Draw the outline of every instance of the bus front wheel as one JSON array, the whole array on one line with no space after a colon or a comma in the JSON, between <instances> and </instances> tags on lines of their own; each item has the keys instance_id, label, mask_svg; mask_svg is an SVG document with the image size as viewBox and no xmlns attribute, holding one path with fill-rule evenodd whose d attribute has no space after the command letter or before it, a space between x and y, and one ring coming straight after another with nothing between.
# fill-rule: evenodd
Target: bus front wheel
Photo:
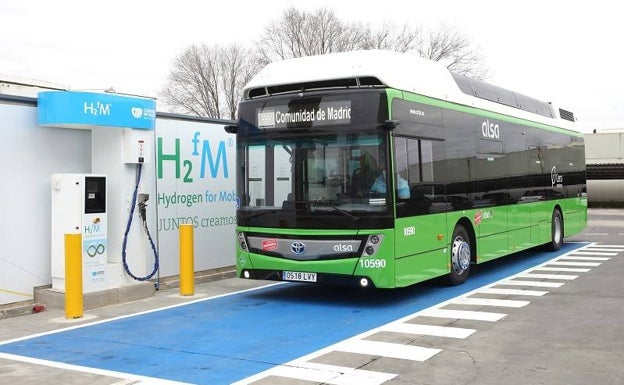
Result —
<instances>
[{"instance_id":1,"label":"bus front wheel","mask_svg":"<svg viewBox=\"0 0 624 385\"><path fill-rule=\"evenodd\" d=\"M453 233L451 245L451 254L450 259L451 261L450 272L448 276L449 282L453 285L459 285L465 282L469 274L471 259L471 248L469 235L465 228L461 225L457 225Z\"/></svg>"}]
</instances>

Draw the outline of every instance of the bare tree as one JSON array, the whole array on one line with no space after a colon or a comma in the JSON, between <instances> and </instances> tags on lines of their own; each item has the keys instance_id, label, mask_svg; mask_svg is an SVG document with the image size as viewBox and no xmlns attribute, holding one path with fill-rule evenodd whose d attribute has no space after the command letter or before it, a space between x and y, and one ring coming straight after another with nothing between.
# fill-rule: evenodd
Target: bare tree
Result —
<instances>
[{"instance_id":1,"label":"bare tree","mask_svg":"<svg viewBox=\"0 0 624 385\"><path fill-rule=\"evenodd\" d=\"M410 27L406 24L400 27L397 27L393 24L386 22L377 29L371 29L370 27L366 27L364 32L367 38L361 48L364 49L371 49L390 50L400 52L407 52L412 50L421 43L419 39L421 34L419 29Z\"/></svg>"},{"instance_id":2,"label":"bare tree","mask_svg":"<svg viewBox=\"0 0 624 385\"><path fill-rule=\"evenodd\" d=\"M363 49L382 49L403 52L416 52L421 56L445 63L450 70L482 79L488 73L482 65L482 59L477 49L455 28L443 25L427 33L423 33L420 28L414 28L407 24L399 26L386 22L376 29L361 23L347 23L339 20L331 10L324 8L308 12L291 7L285 10L281 16L267 26L256 42L256 47L265 63L290 58Z\"/></svg>"},{"instance_id":3,"label":"bare tree","mask_svg":"<svg viewBox=\"0 0 624 385\"><path fill-rule=\"evenodd\" d=\"M397 26L388 22L374 28L367 24L355 22L348 23L338 19L332 10L324 8L308 12L291 7L284 10L281 16L266 26L255 43L256 50L247 49L237 45L223 46L191 45L174 60L167 82L160 95L171 111L192 114L206 117L235 119L243 87L263 66L272 61L290 58L364 49L381 49L402 52L415 52L424 57L444 63L450 70L481 79L486 76L487 70L482 66L483 61L477 49L455 28L443 25L427 32L407 24Z\"/></svg>"},{"instance_id":4,"label":"bare tree","mask_svg":"<svg viewBox=\"0 0 624 385\"><path fill-rule=\"evenodd\" d=\"M231 45L222 49L221 54L220 66L222 71L221 76L221 80L224 97L224 105L227 117L232 120L236 119L238 104L242 97L242 93L244 85L249 82L254 75L263 67L256 52L249 49L245 49L235 45Z\"/></svg>"},{"instance_id":5,"label":"bare tree","mask_svg":"<svg viewBox=\"0 0 624 385\"><path fill-rule=\"evenodd\" d=\"M478 79L486 78L488 70L483 66L483 58L478 48L473 46L465 36L454 27L442 24L435 29L429 31L419 43L416 50L420 56L436 61L439 61L445 64L449 70Z\"/></svg>"},{"instance_id":6,"label":"bare tree","mask_svg":"<svg viewBox=\"0 0 624 385\"><path fill-rule=\"evenodd\" d=\"M172 111L213 118L225 118L234 119L236 115L238 102L241 96L242 88L260 68L255 52L237 45L231 45L226 47L201 45L191 45L174 60L167 82L160 95Z\"/></svg>"},{"instance_id":7,"label":"bare tree","mask_svg":"<svg viewBox=\"0 0 624 385\"><path fill-rule=\"evenodd\" d=\"M319 9L313 12L301 11L293 7L285 9L281 16L267 26L256 42L256 47L265 62L269 62L291 58L354 50L360 48L366 38L365 31L360 24L347 24L339 20L332 11L326 8Z\"/></svg>"}]
</instances>

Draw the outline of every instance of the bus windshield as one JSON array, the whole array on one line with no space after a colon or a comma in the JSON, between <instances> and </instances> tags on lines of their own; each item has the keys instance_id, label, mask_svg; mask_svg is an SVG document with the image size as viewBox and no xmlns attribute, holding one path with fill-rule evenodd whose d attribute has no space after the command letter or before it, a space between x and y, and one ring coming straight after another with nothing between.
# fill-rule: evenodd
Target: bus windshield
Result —
<instances>
[{"instance_id":1,"label":"bus windshield","mask_svg":"<svg viewBox=\"0 0 624 385\"><path fill-rule=\"evenodd\" d=\"M385 153L386 144L385 131L352 133L317 132L313 135L289 134L242 138L239 142L239 161L245 171L238 179L241 203L239 213L239 224L244 226L317 228L378 228L384 219L391 225L391 193L385 188L388 163Z\"/></svg>"}]
</instances>

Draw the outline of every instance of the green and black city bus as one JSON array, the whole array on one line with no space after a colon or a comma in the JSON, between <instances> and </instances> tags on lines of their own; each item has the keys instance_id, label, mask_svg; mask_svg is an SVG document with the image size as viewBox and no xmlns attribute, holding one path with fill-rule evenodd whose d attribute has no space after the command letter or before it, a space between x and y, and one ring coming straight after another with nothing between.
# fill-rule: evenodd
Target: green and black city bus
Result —
<instances>
[{"instance_id":1,"label":"green and black city bus","mask_svg":"<svg viewBox=\"0 0 624 385\"><path fill-rule=\"evenodd\" d=\"M225 128L237 137L237 275L242 278L339 284L383 288L402 287L439 276L447 276L452 284L464 283L473 265L539 245L560 249L564 237L580 232L587 224L587 212L584 141L582 135L572 130L574 115L547 103L448 71L443 65L405 54L382 51L361 51L293 59L267 65L245 88L236 125Z\"/></svg>"}]
</instances>

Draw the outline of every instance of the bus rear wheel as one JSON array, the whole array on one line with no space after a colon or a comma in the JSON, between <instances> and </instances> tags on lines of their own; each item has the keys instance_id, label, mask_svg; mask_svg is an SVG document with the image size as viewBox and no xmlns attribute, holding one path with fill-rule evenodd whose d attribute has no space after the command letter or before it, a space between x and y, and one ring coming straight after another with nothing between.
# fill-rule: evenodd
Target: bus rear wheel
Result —
<instances>
[{"instance_id":1,"label":"bus rear wheel","mask_svg":"<svg viewBox=\"0 0 624 385\"><path fill-rule=\"evenodd\" d=\"M455 285L459 285L465 282L470 272L470 265L472 258L470 240L468 233L462 225L457 225L453 233L451 245L451 253L450 257L451 263L451 268L448 277L450 284Z\"/></svg>"},{"instance_id":2,"label":"bus rear wheel","mask_svg":"<svg viewBox=\"0 0 624 385\"><path fill-rule=\"evenodd\" d=\"M563 217L559 209L555 209L553 212L551 222L551 241L547 245L548 250L552 251L556 251L560 249L563 243L563 236L564 232L563 221Z\"/></svg>"}]
</instances>

